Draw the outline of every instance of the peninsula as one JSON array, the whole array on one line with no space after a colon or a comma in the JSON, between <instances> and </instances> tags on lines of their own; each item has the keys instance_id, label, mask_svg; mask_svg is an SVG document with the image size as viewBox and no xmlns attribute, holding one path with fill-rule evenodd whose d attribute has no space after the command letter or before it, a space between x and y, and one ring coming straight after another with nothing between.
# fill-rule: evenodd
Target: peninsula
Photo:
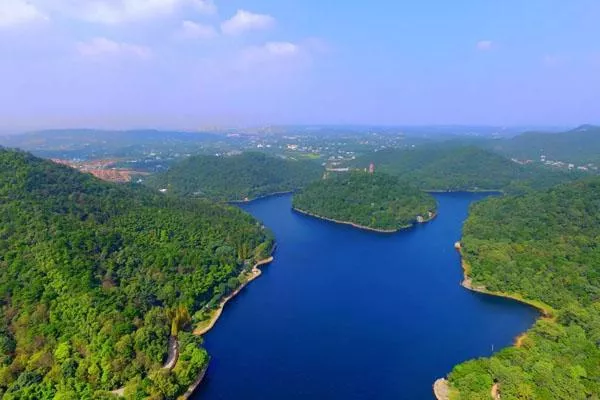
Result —
<instances>
[{"instance_id":1,"label":"peninsula","mask_svg":"<svg viewBox=\"0 0 600 400\"><path fill-rule=\"evenodd\" d=\"M180 199L158 195L148 188L108 183L68 167L40 159L24 152L0 149L0 190L5 200L0 203L0 225L10 229L3 230L0 263L0 301L4 306L0 312L0 398L106 398L123 393L128 398L176 398L185 393L204 371L209 358L200 338L191 332L191 323L202 320L205 309L218 308L253 276L262 260L269 259L273 248L273 238L269 230L238 208L201 199ZM245 273L255 264L254 271Z\"/></svg>"},{"instance_id":2,"label":"peninsula","mask_svg":"<svg viewBox=\"0 0 600 400\"><path fill-rule=\"evenodd\" d=\"M496 397L517 398L527 392L528 398L546 398L565 399L588 398L600 392L600 348L600 323L598 298L600 254L597 244L600 231L600 179L595 178L558 186L549 190L518 197L490 198L474 206L465 225L461 250L465 275L464 287L483 293L515 299L538 308L545 315L531 329L517 339L514 347L502 350L490 358L469 361L455 367L448 377L448 388L456 399L476 399L489 396L490 388Z\"/></svg>"},{"instance_id":3,"label":"peninsula","mask_svg":"<svg viewBox=\"0 0 600 400\"><path fill-rule=\"evenodd\" d=\"M323 169L317 162L306 160L299 161L291 159L286 159L256 152L247 152L242 154L214 156L202 155L193 156L173 165L168 171L147 178L146 185L168 194L192 197L203 197L218 201L237 202L243 202L274 194L290 192L305 186L321 177Z\"/></svg>"}]
</instances>

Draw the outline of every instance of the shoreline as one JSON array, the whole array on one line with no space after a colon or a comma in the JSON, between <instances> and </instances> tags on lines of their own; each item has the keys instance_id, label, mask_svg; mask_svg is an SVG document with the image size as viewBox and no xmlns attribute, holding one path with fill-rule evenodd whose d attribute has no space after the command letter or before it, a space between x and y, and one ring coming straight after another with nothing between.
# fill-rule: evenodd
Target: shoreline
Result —
<instances>
[{"instance_id":1,"label":"shoreline","mask_svg":"<svg viewBox=\"0 0 600 400\"><path fill-rule=\"evenodd\" d=\"M460 285L466 289L475 293L503 298L513 300L534 308L540 312L541 318L554 319L555 312L553 308L539 301L525 299L525 298L518 294L491 291L483 286L474 286L471 278L469 275L471 268L470 264L465 260L462 250L461 242L457 242L455 246L456 251L460 254L461 266L463 273L463 280ZM449 400L448 393L452 391L449 382L446 378L440 378L434 382L434 394L437 400ZM520 347L527 336L528 330L518 335L515 340L512 346ZM491 389L493 394L494 388Z\"/></svg>"},{"instance_id":2,"label":"shoreline","mask_svg":"<svg viewBox=\"0 0 600 400\"><path fill-rule=\"evenodd\" d=\"M250 283L262 274L260 267L267 265L273 262L275 256L271 256L265 259L256 262L251 270L251 274L246 281L241 284L239 288L221 300L217 309L211 317L207 326L201 329L197 328L193 330L193 334L197 336L201 336L207 333L215 326L223 312L226 304L237 295ZM196 390L199 387L203 380L209 367L210 359L209 361L199 374L197 379L188 388L182 396L184 399L188 399Z\"/></svg>"},{"instance_id":3,"label":"shoreline","mask_svg":"<svg viewBox=\"0 0 600 400\"><path fill-rule=\"evenodd\" d=\"M478 293L491 296L499 297L516 301L534 308L540 312L544 318L552 318L555 312L553 308L539 301L527 299L520 295L515 293L509 293L492 291L483 286L477 286L473 285L472 278L468 275L471 268L470 264L465 260L462 252L462 248L457 249L457 250L461 256L461 266L463 270L463 280L460 285L466 289Z\"/></svg>"},{"instance_id":4,"label":"shoreline","mask_svg":"<svg viewBox=\"0 0 600 400\"><path fill-rule=\"evenodd\" d=\"M251 270L251 273L247 280L240 285L236 290L220 301L219 305L210 318L206 327L193 329L193 334L197 336L201 336L207 333L215 326L223 311L227 303L236 296L250 283L262 274L260 267L267 265L273 262L274 258L275 257L271 256L268 258L257 262Z\"/></svg>"},{"instance_id":5,"label":"shoreline","mask_svg":"<svg viewBox=\"0 0 600 400\"><path fill-rule=\"evenodd\" d=\"M264 199L269 197L283 195L288 194L292 194L296 191L294 190L289 190L287 191L275 192L259 196L259 197L252 198L248 198L243 200L233 200L227 201L227 203L232 204L245 204L250 203L257 200Z\"/></svg>"},{"instance_id":6,"label":"shoreline","mask_svg":"<svg viewBox=\"0 0 600 400\"><path fill-rule=\"evenodd\" d=\"M182 398L187 400L196 390L203 380L207 372L210 361L210 358L209 361L203 368L199 374L196 380L189 387L183 395L181 395Z\"/></svg>"},{"instance_id":7,"label":"shoreline","mask_svg":"<svg viewBox=\"0 0 600 400\"><path fill-rule=\"evenodd\" d=\"M470 193L474 194L481 193L492 193L505 194L504 190L500 189L490 189L470 190L466 189L454 190L444 190L438 189L432 190L422 189L423 192L435 194L441 194L464 193Z\"/></svg>"},{"instance_id":8,"label":"shoreline","mask_svg":"<svg viewBox=\"0 0 600 400\"><path fill-rule=\"evenodd\" d=\"M437 400L449 400L450 398L450 389L448 381L446 378L440 378L435 381L433 385L433 389L434 395L435 396Z\"/></svg>"},{"instance_id":9,"label":"shoreline","mask_svg":"<svg viewBox=\"0 0 600 400\"><path fill-rule=\"evenodd\" d=\"M337 220L330 218L325 217L305 211L295 207L292 207L293 211L297 212L304 215L323 220L339 224L351 226L362 230L381 233L390 234L396 233L405 230L409 229L420 223L416 222L410 225L403 226L397 229L391 230L373 228L365 226L348 221L343 221ZM432 217L426 219L421 223L426 223L431 221L437 216L437 212L431 212L433 213Z\"/></svg>"},{"instance_id":10,"label":"shoreline","mask_svg":"<svg viewBox=\"0 0 600 400\"><path fill-rule=\"evenodd\" d=\"M261 260L255 263L247 280L240 285L236 290L222 300L209 321L209 325L201 329L197 329L193 330L193 334L197 336L203 335L210 331L216 324L221 315L226 304L238 294L251 282L257 278L262 274L260 267L267 265L273 262L275 256L270 256L269 258ZM210 361L209 361L200 372L197 378L188 388L185 393L180 396L187 400L195 391L202 382L208 369ZM124 397L124 387L110 391L110 393L119 397ZM176 366L178 355L177 355L174 362L165 364L162 368L172 370ZM178 352L178 341L175 339L175 346ZM171 341L168 346L171 350Z\"/></svg>"}]
</instances>

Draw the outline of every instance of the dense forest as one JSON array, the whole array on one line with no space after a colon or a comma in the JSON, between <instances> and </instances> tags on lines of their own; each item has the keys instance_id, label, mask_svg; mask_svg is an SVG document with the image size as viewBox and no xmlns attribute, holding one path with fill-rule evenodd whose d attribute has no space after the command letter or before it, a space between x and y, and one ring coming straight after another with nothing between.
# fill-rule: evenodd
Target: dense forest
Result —
<instances>
[{"instance_id":1,"label":"dense forest","mask_svg":"<svg viewBox=\"0 0 600 400\"><path fill-rule=\"evenodd\" d=\"M590 163L600 163L600 126L584 125L566 132L554 133L528 132L507 140L501 140L490 142L490 148L509 156L524 160L539 160L542 155L546 156L548 160L553 160L566 162L583 164Z\"/></svg>"},{"instance_id":2,"label":"dense forest","mask_svg":"<svg viewBox=\"0 0 600 400\"><path fill-rule=\"evenodd\" d=\"M515 197L493 198L473 206L464 228L464 257L470 267L474 286L484 286L490 291L521 295L526 299L544 303L550 315L538 321L521 341L520 346L506 349L490 358L471 361L456 367L449 377L452 387L458 390L457 399L487 399L494 382L498 382L502 399L599 399L600 392L600 179L596 178L562 185L544 192Z\"/></svg>"},{"instance_id":3,"label":"dense forest","mask_svg":"<svg viewBox=\"0 0 600 400\"><path fill-rule=\"evenodd\" d=\"M254 152L248 152L240 155L219 157L215 156L193 156L173 166L169 171L151 177L146 181L149 186L159 189L167 189L169 193L186 196L192 195L201 196L223 201L238 201L255 198L278 192L291 191L305 186L309 183L321 177L323 170L319 164L311 161L298 161L280 158Z\"/></svg>"},{"instance_id":4,"label":"dense forest","mask_svg":"<svg viewBox=\"0 0 600 400\"><path fill-rule=\"evenodd\" d=\"M179 200L158 194L144 187L122 186L102 182L89 175L39 159L27 153L0 149L0 396L4 399L98 399L112 397L107 391L126 386L126 397L133 399L174 399L185 390L208 361L208 354L200 347L202 339L189 333L188 325L203 318L207 310L239 285L238 276L256 260L268 256L272 247L272 235L250 216L233 207L214 204L204 200ZM160 369L167 355L167 344L171 334L178 335L181 351L179 361L172 371Z\"/></svg>"},{"instance_id":5,"label":"dense forest","mask_svg":"<svg viewBox=\"0 0 600 400\"><path fill-rule=\"evenodd\" d=\"M514 194L522 193L535 189L546 188L582 177L581 173L555 171L530 165L521 165L492 152L473 146L464 146L448 143L423 146L418 148L401 150L397 149L391 149L375 152L358 158L354 164L359 167L365 167L371 162L375 163L376 169L395 175L412 182L423 190L444 191L456 191L499 190Z\"/></svg>"},{"instance_id":6,"label":"dense forest","mask_svg":"<svg viewBox=\"0 0 600 400\"><path fill-rule=\"evenodd\" d=\"M382 173L352 172L354 173L335 175L329 178L315 182L303 190L295 194L293 200L293 207L299 210L322 217L347 222L374 229L387 230L397 230L413 225L416 221L418 216L429 219L436 208L436 201L432 196L419 190L395 177Z\"/></svg>"}]
</instances>

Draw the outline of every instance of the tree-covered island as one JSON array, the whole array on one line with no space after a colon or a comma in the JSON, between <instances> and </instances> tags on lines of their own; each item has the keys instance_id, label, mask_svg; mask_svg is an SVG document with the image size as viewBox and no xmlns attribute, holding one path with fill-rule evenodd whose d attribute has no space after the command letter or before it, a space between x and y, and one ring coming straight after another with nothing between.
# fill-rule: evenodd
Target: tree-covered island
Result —
<instances>
[{"instance_id":1,"label":"tree-covered island","mask_svg":"<svg viewBox=\"0 0 600 400\"><path fill-rule=\"evenodd\" d=\"M320 181L316 181L294 195L293 206L297 211L337 222L346 223L362 228L388 232L392 232L409 227L418 222L424 222L434 217L437 205L435 199L430 195L395 177L382 173L370 173L358 171L345 174L336 174Z\"/></svg>"}]
</instances>

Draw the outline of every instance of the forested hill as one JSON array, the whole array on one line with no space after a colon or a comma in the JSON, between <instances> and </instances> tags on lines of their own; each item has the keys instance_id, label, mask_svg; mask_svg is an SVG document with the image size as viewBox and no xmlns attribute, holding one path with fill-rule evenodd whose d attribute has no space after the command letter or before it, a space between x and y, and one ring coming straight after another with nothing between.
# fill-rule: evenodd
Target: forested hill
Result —
<instances>
[{"instance_id":1,"label":"forested hill","mask_svg":"<svg viewBox=\"0 0 600 400\"><path fill-rule=\"evenodd\" d=\"M101 390L112 390L127 384L128 397L174 399L185 390L208 361L207 353L198 346L202 340L187 333L185 326L200 317L202 306L214 304L238 286L238 274L256 260L268 256L272 245L271 235L250 216L233 207L212 204L208 201L171 199L148 189L109 184L69 168L36 158L26 153L0 149L0 374L0 397L7 399L99 399L109 396ZM159 370L166 357L169 334L179 330L182 353L174 371Z\"/></svg>"},{"instance_id":2,"label":"forested hill","mask_svg":"<svg viewBox=\"0 0 600 400\"><path fill-rule=\"evenodd\" d=\"M220 157L212 156L197 156L191 157L174 166L168 171L149 178L146 183L152 187L159 189L167 189L169 193L187 196L192 195L209 197L216 200L237 201L259 197L278 192L292 191L306 185L310 182L320 178L323 172L322 167L315 162L287 160L254 152L248 152L240 155Z\"/></svg>"},{"instance_id":3,"label":"forested hill","mask_svg":"<svg viewBox=\"0 0 600 400\"><path fill-rule=\"evenodd\" d=\"M365 172L352 172L354 173L335 175L327 179L315 182L293 196L293 204L294 208L314 215L340 221L347 222L373 229L394 231L411 226L417 221L418 215L428 220L436 210L436 201L432 196L419 190L395 177L381 173L370 174Z\"/></svg>"},{"instance_id":4,"label":"forested hill","mask_svg":"<svg viewBox=\"0 0 600 400\"><path fill-rule=\"evenodd\" d=\"M375 152L356 159L355 165L362 168L368 166L370 162L374 162L376 169L395 175L412 182L423 190L457 191L500 190L511 193L520 193L533 189L546 188L581 177L581 173L555 171L535 166L518 164L502 156L486 150L471 146L460 146L449 144L438 144L407 150L391 149Z\"/></svg>"},{"instance_id":5,"label":"forested hill","mask_svg":"<svg viewBox=\"0 0 600 400\"><path fill-rule=\"evenodd\" d=\"M455 368L450 377L451 386L460 391L459 399L488 399L492 383L498 381L502 399L596 399L600 393L600 180L596 178L556 187L546 192L529 194L525 196L489 199L474 206L464 227L464 256L470 265L474 285L483 285L492 291L519 294L527 299L541 301L555 309L554 317L541 320L528 332L520 347L503 350L492 358L468 362Z\"/></svg>"},{"instance_id":6,"label":"forested hill","mask_svg":"<svg viewBox=\"0 0 600 400\"><path fill-rule=\"evenodd\" d=\"M600 164L600 126L584 125L566 132L556 133L550 133L528 132L508 140L494 141L491 147L495 150L516 158L524 160L539 160L542 155L548 160L561 161L568 163L584 164L591 163Z\"/></svg>"}]
</instances>

